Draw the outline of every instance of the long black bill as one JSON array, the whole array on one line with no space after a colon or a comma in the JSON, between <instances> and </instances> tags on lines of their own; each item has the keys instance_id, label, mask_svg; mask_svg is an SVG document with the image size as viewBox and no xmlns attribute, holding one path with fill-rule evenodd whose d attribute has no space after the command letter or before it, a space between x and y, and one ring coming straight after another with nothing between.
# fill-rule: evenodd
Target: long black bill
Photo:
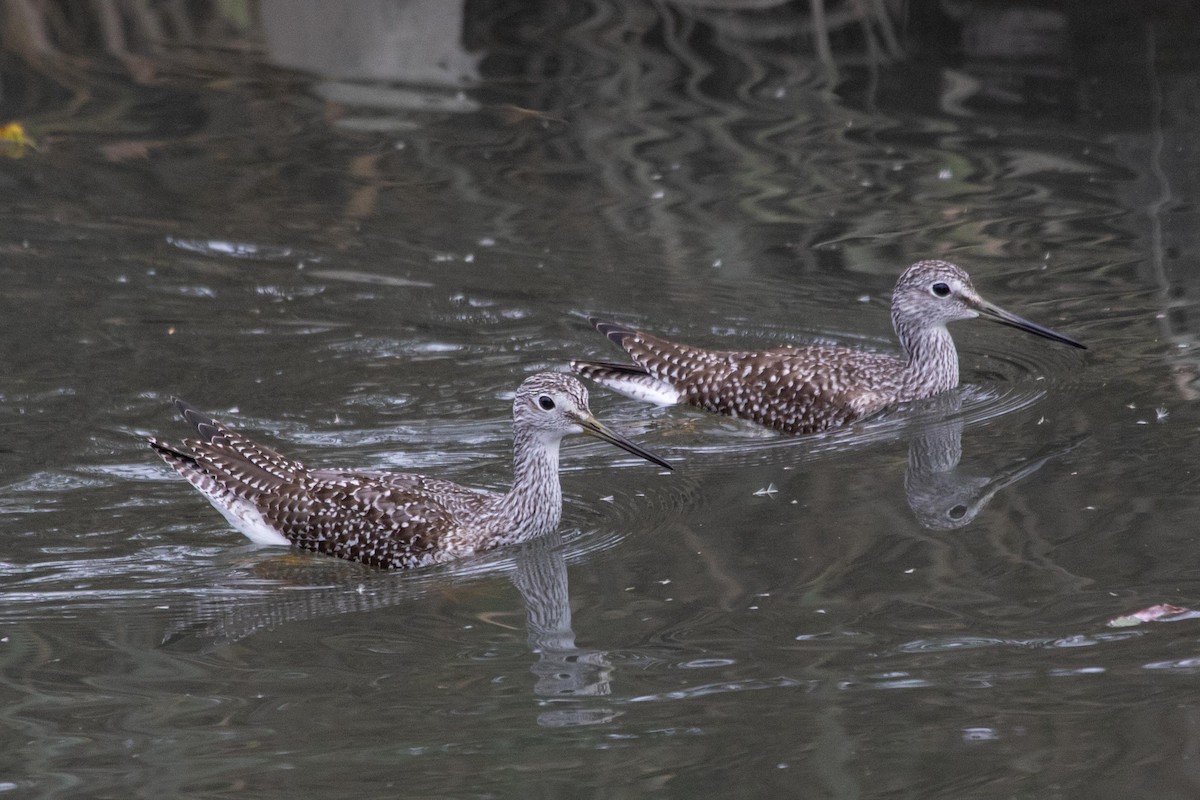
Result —
<instances>
[{"instance_id":1,"label":"long black bill","mask_svg":"<svg viewBox=\"0 0 1200 800\"><path fill-rule=\"evenodd\" d=\"M609 429L590 415L579 418L578 422L583 428L585 433L608 442L644 459L669 470L674 470L670 463L642 448Z\"/></svg>"},{"instance_id":2,"label":"long black bill","mask_svg":"<svg viewBox=\"0 0 1200 800\"><path fill-rule=\"evenodd\" d=\"M984 318L1025 331L1032 334L1068 345L1081 349L1088 349L1085 345L1069 337L1020 317L981 299L978 305L978 310Z\"/></svg>"}]
</instances>

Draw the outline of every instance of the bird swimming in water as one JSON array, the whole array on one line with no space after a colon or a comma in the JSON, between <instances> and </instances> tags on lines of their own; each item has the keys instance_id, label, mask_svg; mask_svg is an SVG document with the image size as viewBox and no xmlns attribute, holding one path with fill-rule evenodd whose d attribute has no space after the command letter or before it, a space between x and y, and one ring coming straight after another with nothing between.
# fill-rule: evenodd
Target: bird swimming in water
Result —
<instances>
[{"instance_id":1,"label":"bird swimming in water","mask_svg":"<svg viewBox=\"0 0 1200 800\"><path fill-rule=\"evenodd\" d=\"M198 435L179 449L151 437L148 444L171 466L199 490L233 527L256 543L295 546L383 568L406 568L444 562L531 539L557 528L561 517L562 497L559 479L559 444L564 435L583 433L602 439L669 470L669 463L608 429L591 415L586 388L571 375L541 372L528 378L519 386L513 403L514 475L511 489L505 494L471 488L417 474L331 469L310 469L231 430L178 399L174 405Z\"/></svg>"},{"instance_id":2,"label":"bird swimming in water","mask_svg":"<svg viewBox=\"0 0 1200 800\"><path fill-rule=\"evenodd\" d=\"M926 260L913 264L899 277L892 295L891 316L902 350L901 357L836 346L777 347L761 351L716 351L675 343L620 325L591 318L592 324L631 357L634 364L599 361L572 361L571 368L581 375L629 397L662 405L685 404L737 418L748 419L782 432L804 434L826 430L858 420L898 403L930 397L958 386L959 366L955 346L946 326L951 321L981 317L1084 350L1084 344L1017 316L981 298L964 269L946 261Z\"/></svg>"}]
</instances>

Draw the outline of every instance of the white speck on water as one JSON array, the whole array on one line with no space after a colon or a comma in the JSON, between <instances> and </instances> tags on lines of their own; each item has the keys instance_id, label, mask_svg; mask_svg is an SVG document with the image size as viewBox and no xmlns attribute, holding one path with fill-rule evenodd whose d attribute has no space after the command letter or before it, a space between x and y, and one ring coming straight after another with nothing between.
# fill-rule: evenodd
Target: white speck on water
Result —
<instances>
[{"instance_id":1,"label":"white speck on water","mask_svg":"<svg viewBox=\"0 0 1200 800\"><path fill-rule=\"evenodd\" d=\"M861 295L856 299L861 303L869 303L872 297L868 294L863 294L865 295Z\"/></svg>"},{"instance_id":2,"label":"white speck on water","mask_svg":"<svg viewBox=\"0 0 1200 800\"><path fill-rule=\"evenodd\" d=\"M722 259L715 259L712 263L712 267L716 268L720 268L722 265Z\"/></svg>"},{"instance_id":3,"label":"white speck on water","mask_svg":"<svg viewBox=\"0 0 1200 800\"><path fill-rule=\"evenodd\" d=\"M464 263L473 263L475 259L474 253L469 253L464 256Z\"/></svg>"},{"instance_id":4,"label":"white speck on water","mask_svg":"<svg viewBox=\"0 0 1200 800\"><path fill-rule=\"evenodd\" d=\"M1161 423L1165 422L1170 413L1168 409L1164 407L1159 407L1155 409L1156 417L1156 422Z\"/></svg>"},{"instance_id":5,"label":"white speck on water","mask_svg":"<svg viewBox=\"0 0 1200 800\"><path fill-rule=\"evenodd\" d=\"M614 503L614 495L610 495L599 498L601 502Z\"/></svg>"},{"instance_id":6,"label":"white speck on water","mask_svg":"<svg viewBox=\"0 0 1200 800\"><path fill-rule=\"evenodd\" d=\"M947 168L944 168L938 171L938 180L948 180L952 178L953 174L951 170Z\"/></svg>"},{"instance_id":7,"label":"white speck on water","mask_svg":"<svg viewBox=\"0 0 1200 800\"><path fill-rule=\"evenodd\" d=\"M651 194L651 198L655 200L661 199L665 197L665 191L660 189L655 191Z\"/></svg>"},{"instance_id":8,"label":"white speck on water","mask_svg":"<svg viewBox=\"0 0 1200 800\"><path fill-rule=\"evenodd\" d=\"M778 491L778 490L773 483L769 483L769 485L754 492L754 496L764 496L772 498Z\"/></svg>"},{"instance_id":9,"label":"white speck on water","mask_svg":"<svg viewBox=\"0 0 1200 800\"><path fill-rule=\"evenodd\" d=\"M484 237L478 240L478 245L482 247L493 247L496 243L496 239L489 237Z\"/></svg>"},{"instance_id":10,"label":"white speck on water","mask_svg":"<svg viewBox=\"0 0 1200 800\"><path fill-rule=\"evenodd\" d=\"M972 742L993 741L999 739L999 735L995 729L988 727L972 727L963 729L962 736L964 742Z\"/></svg>"}]
</instances>

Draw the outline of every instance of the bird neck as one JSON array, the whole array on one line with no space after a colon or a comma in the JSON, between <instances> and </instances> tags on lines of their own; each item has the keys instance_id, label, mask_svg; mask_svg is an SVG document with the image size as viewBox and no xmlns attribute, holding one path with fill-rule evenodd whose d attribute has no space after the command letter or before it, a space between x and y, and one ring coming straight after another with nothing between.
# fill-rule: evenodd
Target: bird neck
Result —
<instances>
[{"instance_id":1,"label":"bird neck","mask_svg":"<svg viewBox=\"0 0 1200 800\"><path fill-rule=\"evenodd\" d=\"M514 470L512 488L498 502L499 517L504 523L501 543L510 544L536 537L556 528L561 518L562 496L559 478L559 437L550 437L517 429L514 433Z\"/></svg>"},{"instance_id":2,"label":"bird neck","mask_svg":"<svg viewBox=\"0 0 1200 800\"><path fill-rule=\"evenodd\" d=\"M893 315L894 326L907 359L907 380L914 388L914 397L927 397L956 387L959 382L959 366L957 352L950 334L944 325L930 326L919 326Z\"/></svg>"}]
</instances>

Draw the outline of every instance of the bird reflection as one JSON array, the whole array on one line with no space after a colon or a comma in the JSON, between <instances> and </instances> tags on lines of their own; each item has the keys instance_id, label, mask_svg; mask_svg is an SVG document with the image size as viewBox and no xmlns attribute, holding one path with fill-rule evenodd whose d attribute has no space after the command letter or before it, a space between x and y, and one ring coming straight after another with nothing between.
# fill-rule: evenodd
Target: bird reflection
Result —
<instances>
[{"instance_id":1,"label":"bird reflection","mask_svg":"<svg viewBox=\"0 0 1200 800\"><path fill-rule=\"evenodd\" d=\"M1041 448L1033 455L1017 459L984 475L974 474L960 467L964 421L960 415L962 399L958 392L950 392L928 400L927 407L937 415L939 421L919 431L910 441L904 482L906 498L919 524L930 530L952 530L964 527L974 520L998 492L1027 478L1049 461L1071 451L1088 437L1080 436Z\"/></svg>"},{"instance_id":2,"label":"bird reflection","mask_svg":"<svg viewBox=\"0 0 1200 800\"><path fill-rule=\"evenodd\" d=\"M309 557L288 554L256 563L255 577L286 581L288 591L273 587L257 600L244 597L200 600L164 635L163 646L173 649L208 652L266 630L304 620L377 610L415 600L438 589L442 581L420 580L420 576L371 573L339 564L331 566ZM560 534L555 532L510 549L516 566L510 577L522 597L526 617L529 649L537 658L530 671L535 675L534 694L550 703L611 694L612 666L605 652L577 647L573 630L566 559ZM607 722L618 714L611 709L566 706L547 709L538 715L538 724L547 727L562 727ZM491 571L462 577L468 581L496 575Z\"/></svg>"},{"instance_id":3,"label":"bird reflection","mask_svg":"<svg viewBox=\"0 0 1200 800\"><path fill-rule=\"evenodd\" d=\"M531 541L519 550L513 582L524 598L529 648L538 657L531 670L536 677L534 692L540 697L564 699L568 698L610 695L612 666L605 652L577 647L572 623L567 572L560 536L556 532ZM539 715L538 722L545 727L564 727L609 721L616 713L608 709L568 707L551 710Z\"/></svg>"}]
</instances>

